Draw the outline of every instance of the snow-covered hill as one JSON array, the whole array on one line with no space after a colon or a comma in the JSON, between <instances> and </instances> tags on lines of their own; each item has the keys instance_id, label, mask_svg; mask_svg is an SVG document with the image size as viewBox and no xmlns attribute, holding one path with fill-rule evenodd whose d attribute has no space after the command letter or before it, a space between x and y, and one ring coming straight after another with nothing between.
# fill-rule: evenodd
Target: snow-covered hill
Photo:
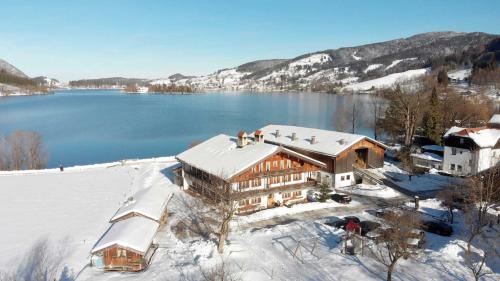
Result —
<instances>
[{"instance_id":1,"label":"snow-covered hill","mask_svg":"<svg viewBox=\"0 0 500 281\"><path fill-rule=\"evenodd\" d=\"M343 90L363 91L372 86L379 87L390 87L399 82L416 77L426 72L433 62L457 54L470 54L480 50L480 48L498 36L482 33L432 32L417 35L407 38L359 46L328 50L307 54L288 60L266 60L247 63L240 66L217 71L211 74L197 77L190 77L184 76L153 80L150 84L171 84L194 87L198 90L239 90L262 91L291 90L315 90L324 91L334 89L338 91Z\"/></svg>"}]
</instances>

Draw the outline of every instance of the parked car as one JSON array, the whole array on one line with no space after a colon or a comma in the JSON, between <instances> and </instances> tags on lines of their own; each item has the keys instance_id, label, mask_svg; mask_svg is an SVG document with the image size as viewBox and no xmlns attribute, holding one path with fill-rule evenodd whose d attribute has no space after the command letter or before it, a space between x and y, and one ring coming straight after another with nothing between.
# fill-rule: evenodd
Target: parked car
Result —
<instances>
[{"instance_id":1,"label":"parked car","mask_svg":"<svg viewBox=\"0 0 500 281\"><path fill-rule=\"evenodd\" d=\"M327 225L332 226L336 228L340 228L344 230L346 230L346 225L350 222L352 222L358 224L360 223L360 219L354 216L348 216L341 219L335 220L330 220L324 223Z\"/></svg>"},{"instance_id":2,"label":"parked car","mask_svg":"<svg viewBox=\"0 0 500 281\"><path fill-rule=\"evenodd\" d=\"M344 194L336 193L331 195L331 199L339 203L346 204L350 203L352 199L351 198L350 196Z\"/></svg>"},{"instance_id":3,"label":"parked car","mask_svg":"<svg viewBox=\"0 0 500 281\"><path fill-rule=\"evenodd\" d=\"M361 231L361 235L364 236L369 232L374 230L380 227L380 223L372 221L361 221L360 223Z\"/></svg>"},{"instance_id":4,"label":"parked car","mask_svg":"<svg viewBox=\"0 0 500 281\"><path fill-rule=\"evenodd\" d=\"M396 215L400 213L396 209L392 208L385 208L381 209L377 209L375 214L376 216L382 218L388 215Z\"/></svg>"},{"instance_id":5,"label":"parked car","mask_svg":"<svg viewBox=\"0 0 500 281\"><path fill-rule=\"evenodd\" d=\"M426 221L422 221L421 225L421 229L425 231L429 232L443 236L451 236L453 232L453 228L449 225L447 223L436 221L432 221L428 220Z\"/></svg>"},{"instance_id":6,"label":"parked car","mask_svg":"<svg viewBox=\"0 0 500 281\"><path fill-rule=\"evenodd\" d=\"M319 201L320 195L320 193L316 191L312 190L309 190L307 193L307 198L308 202L315 202Z\"/></svg>"}]
</instances>

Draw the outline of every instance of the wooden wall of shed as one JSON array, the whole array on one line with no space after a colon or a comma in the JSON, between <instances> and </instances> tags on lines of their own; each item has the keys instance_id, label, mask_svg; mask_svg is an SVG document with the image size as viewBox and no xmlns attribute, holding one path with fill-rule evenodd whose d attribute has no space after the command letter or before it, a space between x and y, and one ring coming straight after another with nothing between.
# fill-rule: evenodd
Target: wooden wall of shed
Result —
<instances>
[{"instance_id":1,"label":"wooden wall of shed","mask_svg":"<svg viewBox=\"0 0 500 281\"><path fill-rule=\"evenodd\" d=\"M366 139L365 139L353 145L344 151L335 158L335 162L334 173L344 173L349 172L353 170L352 166L355 162L356 158L356 150L365 148L368 149L368 158L367 160L370 167L383 167L384 155L385 149L382 147Z\"/></svg>"},{"instance_id":2,"label":"wooden wall of shed","mask_svg":"<svg viewBox=\"0 0 500 281\"><path fill-rule=\"evenodd\" d=\"M107 270L133 271L139 271L143 269L142 260L143 256L140 254L122 247L116 245L111 247L110 247L103 250L103 258L106 271ZM117 256L119 249L120 251L125 250L126 252L126 256L122 257Z\"/></svg>"},{"instance_id":3,"label":"wooden wall of shed","mask_svg":"<svg viewBox=\"0 0 500 281\"><path fill-rule=\"evenodd\" d=\"M325 168L321 168L321 170L333 173L334 169L334 165L335 160L333 157L322 154L309 151L295 148L293 147L286 147L289 149L304 155L321 162L327 165L327 167Z\"/></svg>"}]
</instances>

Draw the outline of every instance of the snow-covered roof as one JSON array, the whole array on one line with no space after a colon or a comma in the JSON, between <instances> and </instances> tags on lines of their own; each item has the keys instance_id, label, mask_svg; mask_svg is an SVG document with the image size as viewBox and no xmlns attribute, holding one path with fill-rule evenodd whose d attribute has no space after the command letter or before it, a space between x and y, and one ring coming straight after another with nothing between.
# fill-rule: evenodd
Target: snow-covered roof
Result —
<instances>
[{"instance_id":1,"label":"snow-covered roof","mask_svg":"<svg viewBox=\"0 0 500 281\"><path fill-rule=\"evenodd\" d=\"M442 162L443 158L440 156L436 154L428 152L423 152L425 153L412 153L411 156L422 159L426 160L437 161Z\"/></svg>"},{"instance_id":2,"label":"snow-covered roof","mask_svg":"<svg viewBox=\"0 0 500 281\"><path fill-rule=\"evenodd\" d=\"M447 76L451 79L459 80L463 80L470 77L472 72L472 69L462 69L464 70L451 71L447 73Z\"/></svg>"},{"instance_id":3,"label":"snow-covered roof","mask_svg":"<svg viewBox=\"0 0 500 281\"><path fill-rule=\"evenodd\" d=\"M500 114L496 114L494 115L493 115L491 119L488 122L488 124L500 124Z\"/></svg>"},{"instance_id":4,"label":"snow-covered roof","mask_svg":"<svg viewBox=\"0 0 500 281\"><path fill-rule=\"evenodd\" d=\"M264 132L264 141L304 150L311 151L331 156L336 156L340 153L354 144L364 139L368 139L373 142L385 148L386 146L366 136L354 134L312 128L283 125L269 125L259 129ZM291 140L292 133L296 133L296 140ZM312 144L311 139L312 135L316 138L316 142ZM276 136L275 131L279 129L280 136Z\"/></svg>"},{"instance_id":5,"label":"snow-covered roof","mask_svg":"<svg viewBox=\"0 0 500 281\"><path fill-rule=\"evenodd\" d=\"M450 135L460 136L463 137L467 137L471 139L481 148L486 147L492 147L496 145L500 138L500 129L482 127L478 128L466 128L458 127L454 126L445 133L444 137L448 137Z\"/></svg>"},{"instance_id":6,"label":"snow-covered roof","mask_svg":"<svg viewBox=\"0 0 500 281\"><path fill-rule=\"evenodd\" d=\"M442 152L444 151L444 147L443 146L435 145L426 145L422 146L422 149L433 151L437 151Z\"/></svg>"},{"instance_id":7,"label":"snow-covered roof","mask_svg":"<svg viewBox=\"0 0 500 281\"><path fill-rule=\"evenodd\" d=\"M101 238L92 250L91 253L95 253L106 248L116 245L142 253L146 253L152 243L154 237L159 226L157 222L151 220L143 217L133 217L128 219L116 222L110 228Z\"/></svg>"},{"instance_id":8,"label":"snow-covered roof","mask_svg":"<svg viewBox=\"0 0 500 281\"><path fill-rule=\"evenodd\" d=\"M229 179L269 156L282 151L296 156L324 167L325 164L306 156L290 150L272 144L261 142L252 142L241 148L237 148L237 138L220 134L189 149L179 154L176 158L180 161L188 164L211 174L225 179Z\"/></svg>"},{"instance_id":9,"label":"snow-covered roof","mask_svg":"<svg viewBox=\"0 0 500 281\"><path fill-rule=\"evenodd\" d=\"M166 207L167 202L171 195L171 191L163 186L153 186L148 188L142 189L135 193L132 198L123 205L110 220L112 222L130 214L135 213L139 214L156 221L159 221Z\"/></svg>"}]
</instances>

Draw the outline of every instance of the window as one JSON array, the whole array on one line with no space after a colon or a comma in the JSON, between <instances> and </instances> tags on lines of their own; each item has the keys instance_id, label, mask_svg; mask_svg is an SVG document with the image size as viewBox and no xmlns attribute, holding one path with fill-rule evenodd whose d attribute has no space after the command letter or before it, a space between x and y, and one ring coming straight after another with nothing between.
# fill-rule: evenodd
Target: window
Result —
<instances>
[{"instance_id":1,"label":"window","mask_svg":"<svg viewBox=\"0 0 500 281\"><path fill-rule=\"evenodd\" d=\"M461 165L457 165L457 169L460 173L462 170L462 166Z\"/></svg>"},{"instance_id":2,"label":"window","mask_svg":"<svg viewBox=\"0 0 500 281\"><path fill-rule=\"evenodd\" d=\"M284 169L284 160L280 160L280 169Z\"/></svg>"},{"instance_id":3,"label":"window","mask_svg":"<svg viewBox=\"0 0 500 281\"><path fill-rule=\"evenodd\" d=\"M460 144L463 144L464 143L464 139L462 138L460 138Z\"/></svg>"},{"instance_id":4,"label":"window","mask_svg":"<svg viewBox=\"0 0 500 281\"><path fill-rule=\"evenodd\" d=\"M472 167L472 159L469 159L469 166Z\"/></svg>"},{"instance_id":5,"label":"window","mask_svg":"<svg viewBox=\"0 0 500 281\"><path fill-rule=\"evenodd\" d=\"M276 161L273 161L273 167L278 167L278 161L274 160Z\"/></svg>"},{"instance_id":6,"label":"window","mask_svg":"<svg viewBox=\"0 0 500 281\"><path fill-rule=\"evenodd\" d=\"M300 173L295 174L293 176L293 180L301 180L302 178L302 174Z\"/></svg>"},{"instance_id":7,"label":"window","mask_svg":"<svg viewBox=\"0 0 500 281\"><path fill-rule=\"evenodd\" d=\"M286 164L287 168L291 168L292 167L291 162L291 160L289 159L285 160L287 161L287 166Z\"/></svg>"},{"instance_id":8,"label":"window","mask_svg":"<svg viewBox=\"0 0 500 281\"><path fill-rule=\"evenodd\" d=\"M271 167L270 162L266 162L266 171L270 171L271 169Z\"/></svg>"},{"instance_id":9,"label":"window","mask_svg":"<svg viewBox=\"0 0 500 281\"><path fill-rule=\"evenodd\" d=\"M456 148L452 148L452 155L456 155L457 153L457 149Z\"/></svg>"},{"instance_id":10,"label":"window","mask_svg":"<svg viewBox=\"0 0 500 281\"><path fill-rule=\"evenodd\" d=\"M126 250L124 250L118 249L117 252L117 257L126 257L127 255Z\"/></svg>"},{"instance_id":11,"label":"window","mask_svg":"<svg viewBox=\"0 0 500 281\"><path fill-rule=\"evenodd\" d=\"M455 164L451 164L450 167L450 168L453 172L455 169Z\"/></svg>"},{"instance_id":12,"label":"window","mask_svg":"<svg viewBox=\"0 0 500 281\"><path fill-rule=\"evenodd\" d=\"M341 176L341 181L344 181L345 180L345 176Z\"/></svg>"},{"instance_id":13,"label":"window","mask_svg":"<svg viewBox=\"0 0 500 281\"><path fill-rule=\"evenodd\" d=\"M282 198L290 198L291 197L291 193L289 192L284 192L286 193L282 193Z\"/></svg>"},{"instance_id":14,"label":"window","mask_svg":"<svg viewBox=\"0 0 500 281\"><path fill-rule=\"evenodd\" d=\"M350 180L350 175L347 175L346 178L348 180Z\"/></svg>"},{"instance_id":15,"label":"window","mask_svg":"<svg viewBox=\"0 0 500 281\"><path fill-rule=\"evenodd\" d=\"M259 197L255 198L252 198L251 200L251 204L257 204L261 203L261 198Z\"/></svg>"},{"instance_id":16,"label":"window","mask_svg":"<svg viewBox=\"0 0 500 281\"><path fill-rule=\"evenodd\" d=\"M293 196L296 197L301 197L302 196L302 192L300 191L295 191L294 193L293 191Z\"/></svg>"},{"instance_id":17,"label":"window","mask_svg":"<svg viewBox=\"0 0 500 281\"><path fill-rule=\"evenodd\" d=\"M260 163L260 167L259 171L261 172L265 169L263 167L264 163L262 162Z\"/></svg>"}]
</instances>

